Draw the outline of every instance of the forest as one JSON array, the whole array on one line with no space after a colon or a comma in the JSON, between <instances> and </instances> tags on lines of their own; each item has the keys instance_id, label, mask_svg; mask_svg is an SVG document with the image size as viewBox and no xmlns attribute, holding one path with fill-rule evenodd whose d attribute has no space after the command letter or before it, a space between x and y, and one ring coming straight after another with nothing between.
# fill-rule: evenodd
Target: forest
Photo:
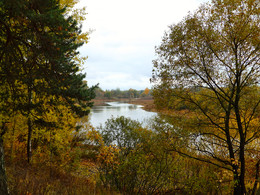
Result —
<instances>
[{"instance_id":1,"label":"forest","mask_svg":"<svg viewBox=\"0 0 260 195\"><path fill-rule=\"evenodd\" d=\"M160 44L155 48L156 58L154 59L151 79L152 89L136 90L102 90L98 85L89 86L85 74L80 73L82 66L86 61L86 57L81 56L78 49L89 40L90 32L82 32L82 24L86 16L86 9L76 8L77 0L0 0L0 195L23 194L27 195L64 194L130 194L213 194L255 195L260 194L260 69L259 59L260 37L260 4L258 0L216 0L203 4L193 13L189 13L179 22L170 26L165 32ZM123 99L134 99L138 98L151 99L158 115L146 127L140 122L122 116L109 118L104 125L97 129L90 124L89 119L91 108L97 99Z\"/></svg>"}]
</instances>

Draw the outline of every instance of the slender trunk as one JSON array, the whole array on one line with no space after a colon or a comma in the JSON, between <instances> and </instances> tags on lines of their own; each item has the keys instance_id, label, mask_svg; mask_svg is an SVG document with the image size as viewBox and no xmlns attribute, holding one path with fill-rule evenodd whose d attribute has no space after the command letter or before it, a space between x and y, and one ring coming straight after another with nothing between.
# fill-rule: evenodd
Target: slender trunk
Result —
<instances>
[{"instance_id":1,"label":"slender trunk","mask_svg":"<svg viewBox=\"0 0 260 195\"><path fill-rule=\"evenodd\" d=\"M14 156L14 140L12 137L11 145L11 149L9 150L11 150L10 153L11 159L13 162ZM16 123L16 119L15 115L11 116L14 118L13 124L12 127L13 125L12 130L12 136L13 138L14 136Z\"/></svg>"},{"instance_id":2,"label":"slender trunk","mask_svg":"<svg viewBox=\"0 0 260 195\"><path fill-rule=\"evenodd\" d=\"M238 127L238 131L240 135L240 142L239 151L240 169L240 174L239 178L240 192L239 194L244 195L246 193L245 182L245 153L245 134L244 134L241 120L238 103L238 97L236 97L235 105L234 109L235 108L236 119Z\"/></svg>"},{"instance_id":3,"label":"slender trunk","mask_svg":"<svg viewBox=\"0 0 260 195\"><path fill-rule=\"evenodd\" d=\"M5 160L4 153L3 140L3 136L6 130L5 123L4 123L1 129L2 129L2 131L0 137L0 194L3 195L7 195L9 194L8 189L6 173L5 168Z\"/></svg>"},{"instance_id":4,"label":"slender trunk","mask_svg":"<svg viewBox=\"0 0 260 195\"><path fill-rule=\"evenodd\" d=\"M10 194L8 192L7 177L6 179L5 164L4 155L3 140L1 136L0 138L0 194L2 195L6 195Z\"/></svg>"},{"instance_id":5,"label":"slender trunk","mask_svg":"<svg viewBox=\"0 0 260 195\"><path fill-rule=\"evenodd\" d=\"M240 141L239 152L240 170L240 174L238 178L237 175L239 174L235 174L234 179L235 184L234 189L234 195L242 195L246 194L245 181L245 153L244 155L245 149L245 139L244 135L243 130L242 128L238 127L240 135ZM241 124L241 123L237 125L240 126ZM240 120L238 123L241 122Z\"/></svg>"},{"instance_id":6,"label":"slender trunk","mask_svg":"<svg viewBox=\"0 0 260 195\"><path fill-rule=\"evenodd\" d=\"M241 119L240 112L239 103L241 95L241 68L240 63L238 60L238 43L237 45L235 41L234 44L234 48L236 63L236 82L235 80L236 86L236 91L235 95L234 108L236 119L236 120L238 131L240 138L239 152L240 170L240 175L238 179L238 184L240 189L239 193L236 194L241 195L242 195L246 194L245 181L245 147L246 131L244 134L244 131Z\"/></svg>"},{"instance_id":7,"label":"slender trunk","mask_svg":"<svg viewBox=\"0 0 260 195\"><path fill-rule=\"evenodd\" d=\"M233 176L234 174L233 178L234 182L234 190L233 194L236 195L243 195L242 192L241 184L240 182L240 178L238 172L238 166L234 165L233 169L234 171Z\"/></svg>"},{"instance_id":8,"label":"slender trunk","mask_svg":"<svg viewBox=\"0 0 260 195\"><path fill-rule=\"evenodd\" d=\"M31 112L31 110L32 92L29 86L28 88L28 113L27 120L28 132L27 147L27 159L28 163L30 163L32 154L31 142L32 130Z\"/></svg>"},{"instance_id":9,"label":"slender trunk","mask_svg":"<svg viewBox=\"0 0 260 195\"><path fill-rule=\"evenodd\" d=\"M29 115L27 123L28 127L28 133L27 148L27 159L28 163L30 163L32 154L31 141L32 129L32 125L30 116Z\"/></svg>"},{"instance_id":10,"label":"slender trunk","mask_svg":"<svg viewBox=\"0 0 260 195\"><path fill-rule=\"evenodd\" d=\"M231 140L229 128L230 117L231 107L231 103L228 108L228 111L226 112L225 127L226 138L229 152L230 159L233 159L233 162L235 162L235 157L233 149L233 146ZM240 180L238 172L238 165L234 164L232 165L233 169L233 173L234 189L234 195L240 195L241 193L241 189Z\"/></svg>"},{"instance_id":11,"label":"slender trunk","mask_svg":"<svg viewBox=\"0 0 260 195\"><path fill-rule=\"evenodd\" d=\"M246 194L245 181L245 164L244 149L244 141L241 145L240 150L240 164L241 162L240 169L241 169L240 174L240 178L239 178L241 189L241 194L243 194L241 195Z\"/></svg>"},{"instance_id":12,"label":"slender trunk","mask_svg":"<svg viewBox=\"0 0 260 195\"><path fill-rule=\"evenodd\" d=\"M234 159L235 158L234 154L233 147L230 134L229 125L230 119L231 105L229 105L228 110L226 113L225 124L225 129L226 139L228 147L228 148L230 159Z\"/></svg>"},{"instance_id":13,"label":"slender trunk","mask_svg":"<svg viewBox=\"0 0 260 195\"><path fill-rule=\"evenodd\" d=\"M256 165L256 169L255 180L254 186L252 191L252 195L255 195L256 194L257 186L259 182L258 179L259 181L259 172L260 160L259 160Z\"/></svg>"}]
</instances>

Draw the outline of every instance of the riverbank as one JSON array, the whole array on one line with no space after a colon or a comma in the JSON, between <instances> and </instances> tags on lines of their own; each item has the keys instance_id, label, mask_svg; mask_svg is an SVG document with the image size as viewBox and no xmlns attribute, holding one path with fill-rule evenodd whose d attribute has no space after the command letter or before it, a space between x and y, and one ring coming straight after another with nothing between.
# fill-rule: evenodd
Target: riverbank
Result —
<instances>
[{"instance_id":1,"label":"riverbank","mask_svg":"<svg viewBox=\"0 0 260 195\"><path fill-rule=\"evenodd\" d=\"M142 109L143 109L150 112L157 112L156 107L154 103L154 100L151 98L147 99L149 98L139 98L137 99L133 99L129 101L129 103L137 105L141 105L143 106Z\"/></svg>"},{"instance_id":2,"label":"riverbank","mask_svg":"<svg viewBox=\"0 0 260 195\"><path fill-rule=\"evenodd\" d=\"M121 102L133 104L137 105L141 105L143 106L142 109L152 112L156 112L156 108L154 102L155 101L151 98L135 98L131 99L127 98L122 98L118 99L114 98L115 99L95 99L93 100L94 104L94 106L103 106L107 105L106 102Z\"/></svg>"}]
</instances>

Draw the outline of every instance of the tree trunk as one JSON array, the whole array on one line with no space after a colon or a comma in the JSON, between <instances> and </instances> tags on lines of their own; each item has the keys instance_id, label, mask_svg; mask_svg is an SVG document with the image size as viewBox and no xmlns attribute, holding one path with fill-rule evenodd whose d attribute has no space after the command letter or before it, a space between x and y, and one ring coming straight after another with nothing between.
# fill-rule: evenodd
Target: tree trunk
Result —
<instances>
[{"instance_id":1,"label":"tree trunk","mask_svg":"<svg viewBox=\"0 0 260 195\"><path fill-rule=\"evenodd\" d=\"M6 123L4 123L1 129L2 129L2 131L0 137L0 194L3 195L7 195L9 194L8 189L6 173L5 168L5 163L4 152L3 141L2 137L4 134L6 129L5 124Z\"/></svg>"},{"instance_id":2,"label":"tree trunk","mask_svg":"<svg viewBox=\"0 0 260 195\"><path fill-rule=\"evenodd\" d=\"M241 74L239 71L236 75L236 93L234 105L234 109L235 113L237 126L239 135L240 135L239 155L240 167L240 175L238 180L239 190L240 190L239 193L236 194L241 195L242 195L246 194L245 181L245 149L246 131L244 134L244 131L240 114L240 110L239 105L241 93ZM236 67L240 66L238 64L240 63L236 62ZM236 60L237 58L237 51L236 54Z\"/></svg>"},{"instance_id":3,"label":"tree trunk","mask_svg":"<svg viewBox=\"0 0 260 195\"><path fill-rule=\"evenodd\" d=\"M32 130L31 112L32 96L32 92L30 87L28 87L28 113L27 120L28 132L27 147L27 159L28 163L30 163L32 154L31 142Z\"/></svg>"},{"instance_id":4,"label":"tree trunk","mask_svg":"<svg viewBox=\"0 0 260 195\"><path fill-rule=\"evenodd\" d=\"M31 141L32 129L32 125L30 116L29 115L27 123L28 127L28 133L27 148L27 162L30 163L32 154Z\"/></svg>"},{"instance_id":5,"label":"tree trunk","mask_svg":"<svg viewBox=\"0 0 260 195\"><path fill-rule=\"evenodd\" d=\"M244 147L242 151L240 151L241 155L240 154L240 159L241 167L240 165L241 169L240 174L240 180L239 178L241 189L241 193L242 195L246 194L245 181L245 162L244 151Z\"/></svg>"},{"instance_id":6,"label":"tree trunk","mask_svg":"<svg viewBox=\"0 0 260 195\"><path fill-rule=\"evenodd\" d=\"M252 191L252 195L256 195L257 193L257 186L259 182L258 179L259 181L259 172L260 160L259 160L256 165L256 170L255 181L254 186ZM260 187L258 191L259 193L260 191Z\"/></svg>"},{"instance_id":7,"label":"tree trunk","mask_svg":"<svg viewBox=\"0 0 260 195\"><path fill-rule=\"evenodd\" d=\"M234 178L233 176L234 185L234 190L233 194L236 195L242 195L241 192L241 186L240 179L238 173L238 168L235 164L233 168L234 172Z\"/></svg>"}]
</instances>

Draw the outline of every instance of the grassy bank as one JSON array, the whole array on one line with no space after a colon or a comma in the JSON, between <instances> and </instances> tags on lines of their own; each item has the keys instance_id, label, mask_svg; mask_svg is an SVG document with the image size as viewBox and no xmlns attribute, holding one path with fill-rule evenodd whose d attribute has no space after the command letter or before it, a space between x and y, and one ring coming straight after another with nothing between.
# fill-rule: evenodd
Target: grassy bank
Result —
<instances>
[{"instance_id":1,"label":"grassy bank","mask_svg":"<svg viewBox=\"0 0 260 195\"><path fill-rule=\"evenodd\" d=\"M157 111L155 106L154 101L152 98L139 98L137 99L133 99L129 101L129 103L138 105L142 105L144 110L149 111L155 112Z\"/></svg>"}]
</instances>

